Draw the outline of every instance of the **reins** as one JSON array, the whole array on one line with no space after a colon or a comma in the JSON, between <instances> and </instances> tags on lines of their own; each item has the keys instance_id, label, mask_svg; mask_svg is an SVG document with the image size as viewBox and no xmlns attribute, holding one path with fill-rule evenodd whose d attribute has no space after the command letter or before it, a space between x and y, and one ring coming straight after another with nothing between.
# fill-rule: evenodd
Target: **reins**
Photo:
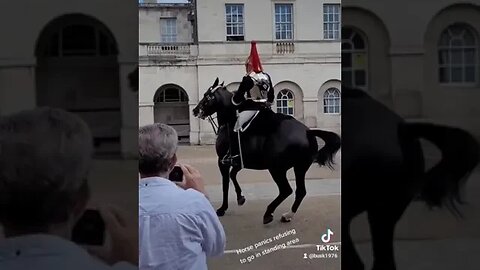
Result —
<instances>
[{"instance_id":1,"label":"reins","mask_svg":"<svg viewBox=\"0 0 480 270\"><path fill-rule=\"evenodd\" d=\"M213 118L210 114L210 116L208 116L208 120L212 127L214 131L215 135L218 135L218 125L214 120L218 117Z\"/></svg>"}]
</instances>

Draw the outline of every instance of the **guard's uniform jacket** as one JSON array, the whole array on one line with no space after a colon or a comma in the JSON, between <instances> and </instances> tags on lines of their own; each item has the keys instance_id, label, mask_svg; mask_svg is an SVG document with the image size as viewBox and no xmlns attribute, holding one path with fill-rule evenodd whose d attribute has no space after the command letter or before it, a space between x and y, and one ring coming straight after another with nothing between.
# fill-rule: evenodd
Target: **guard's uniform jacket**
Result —
<instances>
[{"instance_id":1,"label":"guard's uniform jacket","mask_svg":"<svg viewBox=\"0 0 480 270\"><path fill-rule=\"evenodd\" d=\"M233 104L237 106L238 111L241 112L247 110L260 110L266 108L265 102L272 103L274 99L274 92L273 87L270 76L266 73L262 72L258 73L253 72L248 75L244 76L238 90L234 94L232 98Z\"/></svg>"}]
</instances>

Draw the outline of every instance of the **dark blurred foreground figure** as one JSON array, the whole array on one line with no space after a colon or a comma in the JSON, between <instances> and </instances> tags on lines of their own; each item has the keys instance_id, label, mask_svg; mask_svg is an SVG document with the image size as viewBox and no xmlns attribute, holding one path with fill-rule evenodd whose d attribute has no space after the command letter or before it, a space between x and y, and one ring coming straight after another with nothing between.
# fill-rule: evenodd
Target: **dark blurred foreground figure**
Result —
<instances>
[{"instance_id":1,"label":"dark blurred foreground figure","mask_svg":"<svg viewBox=\"0 0 480 270\"><path fill-rule=\"evenodd\" d=\"M90 255L85 248L70 241L72 228L84 211L89 199L89 185L87 181L93 150L91 134L86 124L78 117L62 110L46 108L40 108L0 118L0 223L4 228L5 239L0 239L0 269L33 269L37 270L50 269L86 270L103 269L134 269L138 259L138 249L136 221L130 222L118 209L106 208L99 209L110 239L110 246L97 248L95 256ZM103 261L95 257L102 257Z\"/></svg>"},{"instance_id":2,"label":"dark blurred foreground figure","mask_svg":"<svg viewBox=\"0 0 480 270\"><path fill-rule=\"evenodd\" d=\"M396 270L393 246L393 241L395 226L412 200L417 197L431 207L446 207L456 214L460 213L456 205L463 203L460 191L466 180L479 161L479 145L472 135L461 129L425 123L407 123L395 113L360 90L342 88L342 131L344 153L342 159L342 267L349 270L359 270L365 268L354 247L350 234L350 222L356 216L366 210L370 227L374 257L373 270ZM421 138L430 141L440 149L442 156L440 162L425 172L425 162L420 142Z\"/></svg>"}]
</instances>

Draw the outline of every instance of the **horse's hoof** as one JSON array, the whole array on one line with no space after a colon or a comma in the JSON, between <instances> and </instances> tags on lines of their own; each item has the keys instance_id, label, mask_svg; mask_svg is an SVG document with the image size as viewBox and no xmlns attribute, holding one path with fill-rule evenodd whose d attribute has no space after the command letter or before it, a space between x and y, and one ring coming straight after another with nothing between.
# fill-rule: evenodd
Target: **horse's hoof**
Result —
<instances>
[{"instance_id":1,"label":"horse's hoof","mask_svg":"<svg viewBox=\"0 0 480 270\"><path fill-rule=\"evenodd\" d=\"M290 211L291 212L284 213L281 218L281 222L283 223L287 223L291 221L292 221L293 218L295 214L294 212Z\"/></svg>"},{"instance_id":2,"label":"horse's hoof","mask_svg":"<svg viewBox=\"0 0 480 270\"><path fill-rule=\"evenodd\" d=\"M280 221L283 223L286 223L291 222L292 219L291 218L287 218L283 216L282 216Z\"/></svg>"},{"instance_id":3,"label":"horse's hoof","mask_svg":"<svg viewBox=\"0 0 480 270\"><path fill-rule=\"evenodd\" d=\"M267 215L269 216L264 216L263 220L263 224L267 224L273 221L273 215Z\"/></svg>"},{"instance_id":4,"label":"horse's hoof","mask_svg":"<svg viewBox=\"0 0 480 270\"><path fill-rule=\"evenodd\" d=\"M242 206L245 202L246 200L244 196L241 196L241 197L237 199L237 202L239 206Z\"/></svg>"},{"instance_id":5,"label":"horse's hoof","mask_svg":"<svg viewBox=\"0 0 480 270\"><path fill-rule=\"evenodd\" d=\"M220 208L220 210L219 208L216 212L218 217L219 216L224 216L225 215L225 211L227 210L224 210Z\"/></svg>"}]
</instances>

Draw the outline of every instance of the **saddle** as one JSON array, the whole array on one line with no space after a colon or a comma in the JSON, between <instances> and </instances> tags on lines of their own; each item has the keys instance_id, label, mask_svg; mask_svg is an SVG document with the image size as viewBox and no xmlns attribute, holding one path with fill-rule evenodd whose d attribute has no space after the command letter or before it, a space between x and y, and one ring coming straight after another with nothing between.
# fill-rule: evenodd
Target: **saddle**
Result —
<instances>
[{"instance_id":1,"label":"saddle","mask_svg":"<svg viewBox=\"0 0 480 270\"><path fill-rule=\"evenodd\" d=\"M265 111L270 110L270 106L263 102L255 102L255 110L258 110L253 117L252 117L242 125L239 130L241 132L245 132L250 126L260 113L261 115L265 114Z\"/></svg>"},{"instance_id":2,"label":"saddle","mask_svg":"<svg viewBox=\"0 0 480 270\"><path fill-rule=\"evenodd\" d=\"M241 168L244 168L243 161L242 145L240 139L241 133L246 134L241 136L246 136L267 135L278 127L283 120L293 118L290 116L278 113L274 113L272 110L268 109L269 110L261 110L254 115L248 122L243 125L240 131L236 135L236 140L238 147L238 154L233 157L229 156L232 159L239 156L240 160ZM222 163L228 163L229 152L222 158ZM234 139L231 136L230 139Z\"/></svg>"},{"instance_id":3,"label":"saddle","mask_svg":"<svg viewBox=\"0 0 480 270\"><path fill-rule=\"evenodd\" d=\"M247 130L250 125L254 120L260 112L261 111L257 111L254 116L250 118L247 122L244 123L242 127L240 127L239 132L243 132L242 133Z\"/></svg>"}]
</instances>

